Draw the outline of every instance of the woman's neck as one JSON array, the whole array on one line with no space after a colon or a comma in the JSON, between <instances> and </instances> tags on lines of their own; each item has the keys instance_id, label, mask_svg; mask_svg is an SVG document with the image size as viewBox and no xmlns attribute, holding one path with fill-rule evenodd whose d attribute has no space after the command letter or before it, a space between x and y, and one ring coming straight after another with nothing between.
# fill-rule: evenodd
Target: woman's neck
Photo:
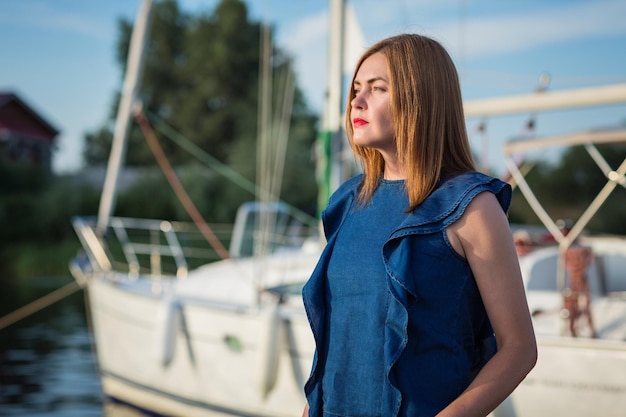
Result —
<instances>
[{"instance_id":1,"label":"woman's neck","mask_svg":"<svg viewBox=\"0 0 626 417\"><path fill-rule=\"evenodd\" d=\"M406 178L404 171L397 162L389 164L386 160L383 173L383 178L389 180L401 180Z\"/></svg>"}]
</instances>

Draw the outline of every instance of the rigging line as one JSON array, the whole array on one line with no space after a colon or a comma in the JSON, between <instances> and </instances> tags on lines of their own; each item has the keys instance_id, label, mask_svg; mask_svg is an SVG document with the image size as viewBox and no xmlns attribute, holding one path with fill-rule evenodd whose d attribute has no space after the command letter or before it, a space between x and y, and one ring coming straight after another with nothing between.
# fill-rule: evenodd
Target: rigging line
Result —
<instances>
[{"instance_id":1,"label":"rigging line","mask_svg":"<svg viewBox=\"0 0 626 417\"><path fill-rule=\"evenodd\" d=\"M272 65L271 36L270 27L266 25L261 25L261 34L259 74L259 101L257 119L257 181L261 187L255 188L256 196L260 201L273 199L271 195L267 195L267 186L269 179L267 176L268 168L271 164L270 157L271 125L270 121L272 106Z\"/></svg>"},{"instance_id":2,"label":"rigging line","mask_svg":"<svg viewBox=\"0 0 626 417\"><path fill-rule=\"evenodd\" d=\"M271 30L269 25L262 24L260 28L260 39L261 38L259 55L260 59L258 77L259 81L257 119L256 175L258 186L255 190L255 198L264 203L277 199L272 195L270 173L270 167L273 165L271 147L272 138L271 125L273 79L272 74L272 57ZM260 233L254 244L254 255L266 254L267 243L270 223L269 212L261 211L259 216L255 218L255 228L266 233Z\"/></svg>"},{"instance_id":3,"label":"rigging line","mask_svg":"<svg viewBox=\"0 0 626 417\"><path fill-rule=\"evenodd\" d=\"M273 120L269 125L269 130L271 133L271 143L268 143L269 157L274 156L270 161L265 161L266 165L265 170L262 174L268 182L265 188L269 195L278 198L281 192L287 146L290 126L290 122L293 106L293 100L295 88L294 74L288 63L282 72L283 76L278 78L281 82L279 88L280 94L277 94L275 106L277 109L273 115ZM271 243L273 226L275 226L277 217L276 213L270 212L261 218L261 246L260 253L264 253L268 244Z\"/></svg>"},{"instance_id":4,"label":"rigging line","mask_svg":"<svg viewBox=\"0 0 626 417\"><path fill-rule=\"evenodd\" d=\"M283 89L284 89L282 104L282 111L276 114L276 119L274 123L277 131L275 134L277 141L275 152L274 174L271 183L271 188L272 194L277 196L281 193L284 169L290 126L290 122L293 106L293 100L295 92L295 85L294 74L289 64L287 64L286 72Z\"/></svg>"},{"instance_id":5,"label":"rigging line","mask_svg":"<svg viewBox=\"0 0 626 417\"><path fill-rule=\"evenodd\" d=\"M204 220L193 202L185 190L168 161L150 125L141 108L139 107L134 110L134 115L143 132L147 142L154 156L175 193L183 205L183 206L203 235L219 256L223 259L230 259L230 254L216 236L210 227Z\"/></svg>"},{"instance_id":6,"label":"rigging line","mask_svg":"<svg viewBox=\"0 0 626 417\"><path fill-rule=\"evenodd\" d=\"M258 187L251 181L218 160L199 147L169 125L162 119L153 113L149 113L148 117L153 120L158 119L156 130L160 132L167 138L171 140L186 151L190 155L196 158L223 176L252 194L255 195L258 188L263 194L268 192ZM303 211L287 203L279 201L286 204L291 215L295 218L312 227L318 227L318 220L314 217Z\"/></svg>"},{"instance_id":7,"label":"rigging line","mask_svg":"<svg viewBox=\"0 0 626 417\"><path fill-rule=\"evenodd\" d=\"M153 122L157 122L156 130L163 134L167 138L173 141L190 155L195 157L218 173L252 194L256 194L256 187L254 183L228 166L222 163L214 157L189 140L170 126L160 117L148 111L148 118Z\"/></svg>"},{"instance_id":8,"label":"rigging line","mask_svg":"<svg viewBox=\"0 0 626 417\"><path fill-rule=\"evenodd\" d=\"M36 300L0 318L0 330L1 330L8 326L53 304L81 289L80 285L76 281L72 281L64 286L59 288L44 296L43 296Z\"/></svg>"}]
</instances>

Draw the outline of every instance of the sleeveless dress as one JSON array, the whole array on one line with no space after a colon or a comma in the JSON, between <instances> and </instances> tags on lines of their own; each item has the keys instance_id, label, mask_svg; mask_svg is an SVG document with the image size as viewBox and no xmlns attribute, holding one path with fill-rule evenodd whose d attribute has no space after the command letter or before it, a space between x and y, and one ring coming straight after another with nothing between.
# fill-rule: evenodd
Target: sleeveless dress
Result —
<instances>
[{"instance_id":1,"label":"sleeveless dress","mask_svg":"<svg viewBox=\"0 0 626 417\"><path fill-rule=\"evenodd\" d=\"M336 243L328 265L326 301L328 308L326 341L327 359L322 385L325 416L344 416L342 409L359 416L379 416L382 404L382 390L385 374L382 360L385 317L391 295L387 287L385 267L382 260L382 245L405 218L408 204L403 180L393 181L383 179L367 205L354 208L338 234ZM364 380L375 381L373 392L362 391L359 383Z\"/></svg>"},{"instance_id":2,"label":"sleeveless dress","mask_svg":"<svg viewBox=\"0 0 626 417\"><path fill-rule=\"evenodd\" d=\"M459 219L473 199L482 192L493 192L505 213L510 205L511 187L502 181L478 172L468 172L441 181L435 191L414 210L405 215L397 227L392 226L394 214L387 212L378 215L378 221L393 229L388 238L371 245L383 265L387 297L381 296L366 299L371 304L368 311L358 308L354 316L334 313L338 303L333 301L333 276L341 278L338 271L333 272L332 267L349 268L345 254L334 260L335 251L348 250L342 236L345 228L354 232L357 220L353 219L361 176L357 176L345 182L332 196L322 216L327 243L311 276L303 288L303 301L316 346L311 372L304 389L308 404L310 417L348 416L353 417L432 417L460 395L496 351L495 337L469 264L451 247L445 229ZM359 347L355 351L346 336L359 337L358 341L381 346ZM367 404L367 410L344 399L352 396ZM359 356L359 362L350 363L352 354ZM361 253L351 252L346 257L358 258ZM359 334L359 329L366 329L373 334ZM364 324L373 316L376 324ZM351 240L348 245L361 244ZM342 396L340 400L334 400L335 395ZM345 371L347 377L337 376Z\"/></svg>"}]
</instances>

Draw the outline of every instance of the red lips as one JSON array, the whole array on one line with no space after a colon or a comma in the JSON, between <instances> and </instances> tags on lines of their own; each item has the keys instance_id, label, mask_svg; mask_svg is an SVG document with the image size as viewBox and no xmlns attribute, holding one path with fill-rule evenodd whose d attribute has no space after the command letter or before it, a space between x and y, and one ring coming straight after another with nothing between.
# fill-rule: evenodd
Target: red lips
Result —
<instances>
[{"instance_id":1,"label":"red lips","mask_svg":"<svg viewBox=\"0 0 626 417\"><path fill-rule=\"evenodd\" d=\"M353 127L356 128L367 124L369 123L365 120L360 118L357 118L353 119Z\"/></svg>"}]
</instances>

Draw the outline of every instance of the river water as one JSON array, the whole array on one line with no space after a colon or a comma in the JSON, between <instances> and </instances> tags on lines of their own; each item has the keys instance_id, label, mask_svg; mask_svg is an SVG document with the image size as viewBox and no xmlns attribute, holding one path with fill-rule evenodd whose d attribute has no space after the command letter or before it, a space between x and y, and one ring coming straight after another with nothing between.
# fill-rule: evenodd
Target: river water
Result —
<instances>
[{"instance_id":1,"label":"river water","mask_svg":"<svg viewBox=\"0 0 626 417\"><path fill-rule=\"evenodd\" d=\"M102 393L85 312L84 293L81 289L59 301L23 319L0 330L0 416L57 417L109 417L136 416L140 414L105 401ZM0 276L0 318L72 281L72 277L68 277L28 279L18 283Z\"/></svg>"}]
</instances>

